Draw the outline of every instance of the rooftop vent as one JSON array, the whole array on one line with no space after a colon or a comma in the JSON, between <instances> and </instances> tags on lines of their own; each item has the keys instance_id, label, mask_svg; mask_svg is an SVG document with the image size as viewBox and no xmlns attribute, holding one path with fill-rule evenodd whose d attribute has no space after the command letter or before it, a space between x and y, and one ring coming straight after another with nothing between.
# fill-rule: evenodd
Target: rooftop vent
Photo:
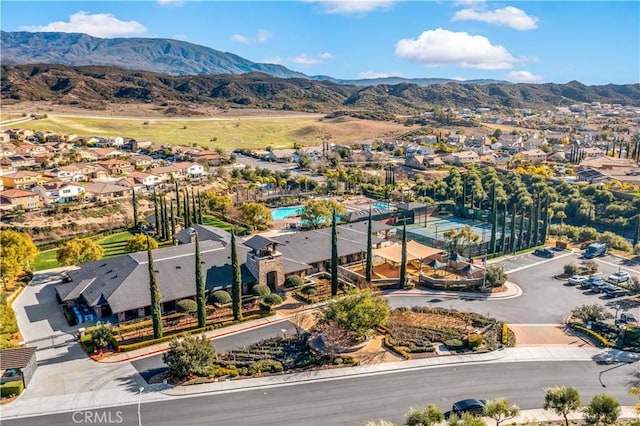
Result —
<instances>
[{"instance_id":1,"label":"rooftop vent","mask_svg":"<svg viewBox=\"0 0 640 426\"><path fill-rule=\"evenodd\" d=\"M176 265L175 269L176 268L177 269L181 269L181 266L180 265Z\"/></svg>"}]
</instances>

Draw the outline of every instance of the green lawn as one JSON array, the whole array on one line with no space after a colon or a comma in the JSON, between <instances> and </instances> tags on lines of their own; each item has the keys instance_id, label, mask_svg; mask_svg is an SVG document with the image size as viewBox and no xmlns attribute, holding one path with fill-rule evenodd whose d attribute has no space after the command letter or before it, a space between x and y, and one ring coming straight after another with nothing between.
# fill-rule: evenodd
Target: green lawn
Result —
<instances>
[{"instance_id":1,"label":"green lawn","mask_svg":"<svg viewBox=\"0 0 640 426\"><path fill-rule=\"evenodd\" d=\"M203 215L203 225L210 226L223 229L224 230L230 232L233 230L234 226L215 217L211 216ZM238 226L237 231L241 236L248 230L244 227Z\"/></svg>"},{"instance_id":2,"label":"green lawn","mask_svg":"<svg viewBox=\"0 0 640 426\"><path fill-rule=\"evenodd\" d=\"M105 254L104 258L108 258L118 256L126 253L124 249L129 238L130 238L134 235L127 231L111 235L96 242L105 249ZM50 250L44 251L37 256L32 266L35 271L55 268L61 266L57 261L57 253L58 249L54 249Z\"/></svg>"}]
</instances>

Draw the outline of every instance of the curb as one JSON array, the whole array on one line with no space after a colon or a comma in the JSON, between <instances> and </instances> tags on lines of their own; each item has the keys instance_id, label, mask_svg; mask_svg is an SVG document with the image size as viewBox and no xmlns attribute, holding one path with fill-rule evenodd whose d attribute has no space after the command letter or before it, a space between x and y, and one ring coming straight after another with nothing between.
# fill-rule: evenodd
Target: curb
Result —
<instances>
[{"instance_id":1,"label":"curb","mask_svg":"<svg viewBox=\"0 0 640 426\"><path fill-rule=\"evenodd\" d=\"M433 292L420 290L410 291L405 291L385 290L380 293L383 295L389 297L397 295L398 296L420 296L424 297L431 296L441 296L470 299L475 300L502 300L520 297L523 293L521 288L513 283L509 283L515 288L515 292L513 294L499 295L493 296L493 293L482 297L482 293L472 292Z\"/></svg>"}]
</instances>

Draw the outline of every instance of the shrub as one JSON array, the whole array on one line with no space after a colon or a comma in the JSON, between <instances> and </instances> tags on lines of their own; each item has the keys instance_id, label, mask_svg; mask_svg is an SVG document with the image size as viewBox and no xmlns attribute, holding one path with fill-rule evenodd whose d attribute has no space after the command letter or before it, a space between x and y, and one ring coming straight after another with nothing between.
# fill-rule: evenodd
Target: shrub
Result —
<instances>
[{"instance_id":1,"label":"shrub","mask_svg":"<svg viewBox=\"0 0 640 426\"><path fill-rule=\"evenodd\" d=\"M302 292L307 295L315 295L317 294L317 290L315 287L311 286L308 287L304 288L303 288Z\"/></svg>"},{"instance_id":2,"label":"shrub","mask_svg":"<svg viewBox=\"0 0 640 426\"><path fill-rule=\"evenodd\" d=\"M282 372L284 369L282 363L276 360L268 359L263 359L265 360L253 361L249 367L249 372L251 375L255 374L259 372Z\"/></svg>"},{"instance_id":3,"label":"shrub","mask_svg":"<svg viewBox=\"0 0 640 426\"><path fill-rule=\"evenodd\" d=\"M282 298L277 294L273 294L273 293L264 297L264 302L269 305L274 306L280 305L282 302Z\"/></svg>"},{"instance_id":4,"label":"shrub","mask_svg":"<svg viewBox=\"0 0 640 426\"><path fill-rule=\"evenodd\" d=\"M271 294L271 290L270 289L267 285L263 284L256 284L252 289L252 294L253 294L262 298L263 298Z\"/></svg>"},{"instance_id":5,"label":"shrub","mask_svg":"<svg viewBox=\"0 0 640 426\"><path fill-rule=\"evenodd\" d=\"M185 336L181 341L174 337L171 341L169 351L163 354L163 360L167 365L171 373L176 377L181 378L185 378L191 375L207 376L213 364L215 357L215 350L211 342L209 342L204 335L200 337Z\"/></svg>"},{"instance_id":6,"label":"shrub","mask_svg":"<svg viewBox=\"0 0 640 426\"><path fill-rule=\"evenodd\" d=\"M101 348L106 348L113 344L113 339L114 335L113 330L110 324L106 324L98 327L92 331L91 336L91 341L94 347Z\"/></svg>"},{"instance_id":7,"label":"shrub","mask_svg":"<svg viewBox=\"0 0 640 426\"><path fill-rule=\"evenodd\" d=\"M300 287L304 285L304 280L300 277L296 275L291 275L285 279L284 286L286 288L295 288Z\"/></svg>"},{"instance_id":8,"label":"shrub","mask_svg":"<svg viewBox=\"0 0 640 426\"><path fill-rule=\"evenodd\" d=\"M197 310L197 304L195 301L188 299L184 299L179 301L176 303L177 310L180 312L190 313L195 313Z\"/></svg>"},{"instance_id":9,"label":"shrub","mask_svg":"<svg viewBox=\"0 0 640 426\"><path fill-rule=\"evenodd\" d=\"M502 343L505 347L508 343L508 337L509 331L508 327L506 323L503 323L502 326Z\"/></svg>"},{"instance_id":10,"label":"shrub","mask_svg":"<svg viewBox=\"0 0 640 426\"><path fill-rule=\"evenodd\" d=\"M464 343L459 339L449 339L444 342L445 346L450 350L459 350L464 348Z\"/></svg>"},{"instance_id":11,"label":"shrub","mask_svg":"<svg viewBox=\"0 0 640 426\"><path fill-rule=\"evenodd\" d=\"M507 276L503 269L495 266L489 266L486 268L485 279L488 286L493 287L500 287L506 282Z\"/></svg>"},{"instance_id":12,"label":"shrub","mask_svg":"<svg viewBox=\"0 0 640 426\"><path fill-rule=\"evenodd\" d=\"M477 348L482 344L483 340L483 336L480 334L470 334L468 338L468 345L470 349L473 349Z\"/></svg>"},{"instance_id":13,"label":"shrub","mask_svg":"<svg viewBox=\"0 0 640 426\"><path fill-rule=\"evenodd\" d=\"M211 296L210 295L210 300L213 304L224 305L230 303L232 299L230 295L227 291L223 290L218 290L214 292L213 292Z\"/></svg>"},{"instance_id":14,"label":"shrub","mask_svg":"<svg viewBox=\"0 0 640 426\"><path fill-rule=\"evenodd\" d=\"M0 386L0 397L8 397L20 395L24 389L22 381L10 381L12 382L7 382L1 385Z\"/></svg>"},{"instance_id":15,"label":"shrub","mask_svg":"<svg viewBox=\"0 0 640 426\"><path fill-rule=\"evenodd\" d=\"M572 328L574 328L574 329L584 333L593 338L604 347L610 347L612 346L608 340L606 338L599 334L594 331L582 326L573 323Z\"/></svg>"},{"instance_id":16,"label":"shrub","mask_svg":"<svg viewBox=\"0 0 640 426\"><path fill-rule=\"evenodd\" d=\"M564 265L564 274L571 276L577 274L579 270L579 267L573 262L569 263Z\"/></svg>"},{"instance_id":17,"label":"shrub","mask_svg":"<svg viewBox=\"0 0 640 426\"><path fill-rule=\"evenodd\" d=\"M582 305L577 307L572 310L572 315L584 321L600 322L614 317L604 306L596 304L592 304L590 305Z\"/></svg>"}]
</instances>

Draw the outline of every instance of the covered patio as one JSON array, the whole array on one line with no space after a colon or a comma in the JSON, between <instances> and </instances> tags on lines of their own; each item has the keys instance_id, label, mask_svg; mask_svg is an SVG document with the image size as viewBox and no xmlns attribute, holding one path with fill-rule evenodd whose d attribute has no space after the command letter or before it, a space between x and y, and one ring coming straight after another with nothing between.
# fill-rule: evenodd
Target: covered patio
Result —
<instances>
[{"instance_id":1,"label":"covered patio","mask_svg":"<svg viewBox=\"0 0 640 426\"><path fill-rule=\"evenodd\" d=\"M375 258L382 260L374 263L374 277L378 279L399 278L402 260L402 243L396 243L373 251ZM415 241L409 241L407 244L407 273L411 276L417 277L421 272L425 264L433 260L441 261L444 251L421 244Z\"/></svg>"}]
</instances>

